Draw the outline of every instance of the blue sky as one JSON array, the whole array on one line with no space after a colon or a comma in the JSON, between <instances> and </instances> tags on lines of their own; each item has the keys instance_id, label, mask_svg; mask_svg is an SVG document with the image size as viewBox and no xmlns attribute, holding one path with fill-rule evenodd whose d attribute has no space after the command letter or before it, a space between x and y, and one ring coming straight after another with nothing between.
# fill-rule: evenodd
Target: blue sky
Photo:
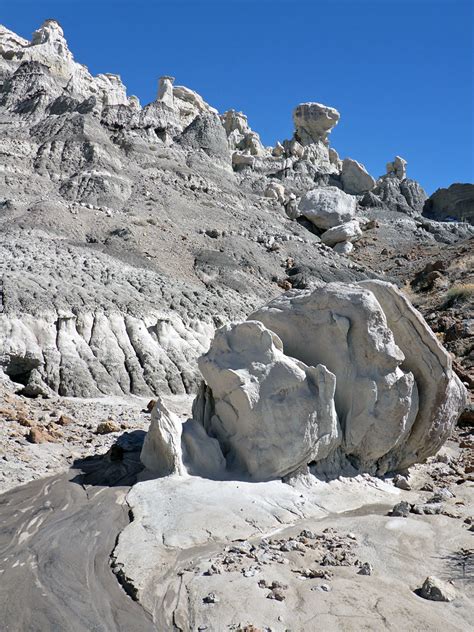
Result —
<instances>
[{"instance_id":1,"label":"blue sky","mask_svg":"<svg viewBox=\"0 0 474 632\"><path fill-rule=\"evenodd\" d=\"M408 160L408 173L430 192L454 182L474 181L473 88L473 0L197 0L133 0L0 0L0 22L28 39L45 18L59 19L77 61L86 64L93 73L112 72L120 74L130 94L136 94L144 104L155 98L158 75L172 74L178 83L194 89L221 112L233 107L247 114L252 128L259 133L266 145L291 136L292 130L291 111L297 103L313 100L337 107L342 117L330 140L341 156L359 159L375 177L385 172L385 163L399 153Z\"/></svg>"}]
</instances>

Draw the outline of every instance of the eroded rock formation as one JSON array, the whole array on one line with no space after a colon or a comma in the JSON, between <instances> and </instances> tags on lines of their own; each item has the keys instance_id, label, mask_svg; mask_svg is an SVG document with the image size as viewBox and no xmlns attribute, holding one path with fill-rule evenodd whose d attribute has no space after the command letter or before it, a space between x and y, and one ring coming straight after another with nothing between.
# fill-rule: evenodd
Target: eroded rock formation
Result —
<instances>
[{"instance_id":1,"label":"eroded rock formation","mask_svg":"<svg viewBox=\"0 0 474 632\"><path fill-rule=\"evenodd\" d=\"M242 318L285 287L307 287L315 281L356 281L377 275L360 260L355 264L346 256L361 246L356 220L365 226L363 215L383 214L384 224L373 245L382 248L400 233L400 214L419 216L426 196L416 181L400 178L399 163L370 190L373 181L359 162L341 159L327 139L340 114L333 108L317 103L303 103L295 108L293 136L266 148L243 114L232 109L221 115L191 88L174 85L172 77L163 76L156 100L142 106L136 97L128 96L118 74L93 75L73 57L60 24L49 19L27 40L0 26L1 195L0 200L0 370L24 387L24 393L84 396L191 392L197 383L196 359L207 346L216 325ZM452 241L469 235L467 228L423 220L423 234L416 221L402 223L408 241Z\"/></svg>"},{"instance_id":2,"label":"eroded rock formation","mask_svg":"<svg viewBox=\"0 0 474 632\"><path fill-rule=\"evenodd\" d=\"M245 472L256 480L285 475L313 462L319 471L329 473L339 471L350 465L356 469L380 474L407 467L435 453L447 438L466 401L465 389L452 370L450 358L419 314L393 285L375 280L353 284L321 284L313 290L288 292L251 315L248 322L228 326L218 331L209 351L198 362L207 386L200 390L192 413L210 435L218 439L231 470Z\"/></svg>"}]
</instances>

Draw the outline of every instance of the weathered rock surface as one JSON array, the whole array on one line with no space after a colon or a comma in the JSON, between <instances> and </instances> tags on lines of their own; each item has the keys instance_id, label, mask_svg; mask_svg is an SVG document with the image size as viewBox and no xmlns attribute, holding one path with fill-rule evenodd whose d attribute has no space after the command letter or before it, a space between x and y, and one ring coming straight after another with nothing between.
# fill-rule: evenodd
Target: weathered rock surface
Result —
<instances>
[{"instance_id":1,"label":"weathered rock surface","mask_svg":"<svg viewBox=\"0 0 474 632\"><path fill-rule=\"evenodd\" d=\"M339 243L344 242L355 242L362 234L358 220L353 220L331 228L321 234L321 241L328 246L334 246Z\"/></svg>"},{"instance_id":2,"label":"weathered rock surface","mask_svg":"<svg viewBox=\"0 0 474 632\"><path fill-rule=\"evenodd\" d=\"M408 493L421 498L425 492L404 492L385 481L364 474L353 478L340 477L328 482L306 477L289 484L280 481L256 482L167 477L141 482L134 486L127 498L135 518L120 535L114 556L135 589L138 600L154 615L155 625L160 629L172 629L175 620L185 629L196 622L214 632L239 623L248 626L304 630L316 611L324 630L347 629L354 632L365 626L374 631L389 626L399 629L469 628L473 599L467 579L461 580L461 567L447 566L455 551L469 547L472 536L461 521L441 515L410 515L406 519L387 515L387 506L392 506ZM426 576L444 577L448 571L456 574L457 599L453 603L435 604L419 597L418 587ZM468 485L458 485L457 490L463 502L464 515L468 515L473 491ZM434 469L434 462L414 467L417 477ZM273 590L280 590L285 598L283 604L266 597ZM371 575L361 576L357 571L371 566ZM180 597L182 586L186 586L186 600ZM204 602L211 594L215 596L211 604ZM245 612L240 611L244 600Z\"/></svg>"},{"instance_id":3,"label":"weathered rock surface","mask_svg":"<svg viewBox=\"0 0 474 632\"><path fill-rule=\"evenodd\" d=\"M276 200L283 204L285 201L285 190L284 186L280 183L276 182L270 182L264 192L265 197Z\"/></svg>"},{"instance_id":4,"label":"weathered rock surface","mask_svg":"<svg viewBox=\"0 0 474 632\"><path fill-rule=\"evenodd\" d=\"M192 475L210 478L221 478L225 476L226 463L218 441L208 435L202 425L192 419L182 422L177 414L167 409L163 401L159 397L152 411L150 426L142 448L140 458L145 467L153 474L160 477L172 475L181 476Z\"/></svg>"},{"instance_id":5,"label":"weathered rock surface","mask_svg":"<svg viewBox=\"0 0 474 632\"><path fill-rule=\"evenodd\" d=\"M212 113L205 113L197 116L183 131L178 140L179 144L191 150L203 150L208 156L222 161L230 166L230 159L226 135L221 123L217 115Z\"/></svg>"},{"instance_id":6,"label":"weathered rock surface","mask_svg":"<svg viewBox=\"0 0 474 632\"><path fill-rule=\"evenodd\" d=\"M376 186L371 192L376 198L374 203L373 199L370 206L378 205L377 197L388 209L410 215L419 215L423 210L427 195L420 185L415 181L406 178L401 180L392 174L383 177L378 180Z\"/></svg>"},{"instance_id":7,"label":"weathered rock surface","mask_svg":"<svg viewBox=\"0 0 474 632\"><path fill-rule=\"evenodd\" d=\"M290 221L272 200L295 206L300 193L338 172L322 139L303 147L296 139L283 143L281 156L272 156L249 126L245 115L231 110L221 117L192 89L173 85L173 77L162 76L156 100L142 107L136 97L128 97L117 74L93 76L73 58L59 23L48 19L28 42L4 28L0 31L0 103L2 155L0 213L0 266L2 275L0 340L0 366L31 395L96 396L107 394L151 395L157 392L191 391L196 385L196 358L206 348L216 323L244 317L258 305L281 292L274 274L287 258L302 260L317 278L328 280L354 280L368 277L365 273L313 247L319 240L302 225ZM295 207L289 215L298 217Z\"/></svg>"},{"instance_id":8,"label":"weathered rock surface","mask_svg":"<svg viewBox=\"0 0 474 632\"><path fill-rule=\"evenodd\" d=\"M341 241L343 242L336 243L334 247L334 251L342 255L346 255L350 254L353 250L353 243L350 241Z\"/></svg>"},{"instance_id":9,"label":"weathered rock surface","mask_svg":"<svg viewBox=\"0 0 474 632\"><path fill-rule=\"evenodd\" d=\"M375 276L362 262L352 263L344 255L351 249L347 241L335 252L324 250L316 233L355 219L357 199L340 191L342 166L336 151L327 145L327 134L338 118L332 108L311 103L297 115L295 136L265 149L243 114L232 110L221 116L192 89L174 85L171 77L163 76L156 100L142 107L136 97L128 97L118 74L93 75L73 57L59 23L47 19L29 42L4 28L0 29L0 106L1 126L0 269L2 280L0 296L0 367L31 396L86 396L191 392L196 387L196 358L205 350L216 325L243 317L294 283L302 287L317 281L353 281ZM416 183L393 176L378 183L380 196L371 194L363 212L380 212L383 222L380 245L393 234L410 242L438 240L446 244L469 235L464 229L423 219L423 227L383 214L385 209L400 208L413 215L421 206ZM288 260L296 261L291 282L281 276ZM393 191L386 181L397 181ZM307 215L318 230L304 220Z\"/></svg>"},{"instance_id":10,"label":"weathered rock surface","mask_svg":"<svg viewBox=\"0 0 474 632\"><path fill-rule=\"evenodd\" d=\"M418 390L419 398L418 412L411 431L404 445L395 448L395 452L390 457L402 469L416 462L421 462L429 456L436 453L448 437L467 401L467 394L465 388L453 370L451 357L442 346L421 315L401 292L389 284L375 281L360 282L361 287L367 287L375 296L382 308L387 322L404 356L403 368L413 373Z\"/></svg>"},{"instance_id":11,"label":"weathered rock surface","mask_svg":"<svg viewBox=\"0 0 474 632\"><path fill-rule=\"evenodd\" d=\"M280 339L258 322L248 321L219 329L208 353L199 359L199 367L211 392L213 411L209 416L200 401L195 404L193 412L209 434L216 437L222 447L231 471L243 471L258 480L281 477L312 461L324 458L336 448L340 440L334 405L335 377L322 365L310 367L285 355ZM273 445L269 449L269 436Z\"/></svg>"},{"instance_id":12,"label":"weathered rock surface","mask_svg":"<svg viewBox=\"0 0 474 632\"><path fill-rule=\"evenodd\" d=\"M341 179L344 192L355 195L364 193L373 189L376 183L374 178L370 176L363 165L353 159L345 158L342 163Z\"/></svg>"},{"instance_id":13,"label":"weathered rock surface","mask_svg":"<svg viewBox=\"0 0 474 632\"><path fill-rule=\"evenodd\" d=\"M237 112L234 110L229 110L220 117L227 136L230 150L237 150L247 152L251 155L258 156L264 155L266 152L261 142L258 134L252 130L248 124L247 117L241 112Z\"/></svg>"}]
</instances>

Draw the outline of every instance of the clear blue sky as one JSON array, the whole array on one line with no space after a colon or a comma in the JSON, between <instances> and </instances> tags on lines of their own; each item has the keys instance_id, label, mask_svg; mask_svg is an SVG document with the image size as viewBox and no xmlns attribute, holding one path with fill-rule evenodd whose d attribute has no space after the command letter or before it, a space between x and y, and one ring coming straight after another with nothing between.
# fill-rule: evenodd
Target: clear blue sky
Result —
<instances>
[{"instance_id":1,"label":"clear blue sky","mask_svg":"<svg viewBox=\"0 0 474 632\"><path fill-rule=\"evenodd\" d=\"M28 38L45 18L56 18L62 25L76 60L86 64L93 73L112 72L120 74L130 93L138 95L143 104L155 99L158 75L172 74L179 83L196 90L211 104L222 111L233 107L247 114L252 128L260 133L265 145L290 136L292 131L291 112L296 103L313 100L336 107L343 116L330 141L342 157L349 156L361 161L375 177L384 172L386 162L399 153L408 160L408 175L419 180L428 192L456 181L474 181L473 146L473 55L474 1L466 0L181 0L0 0L0 20L9 28Z\"/></svg>"}]
</instances>

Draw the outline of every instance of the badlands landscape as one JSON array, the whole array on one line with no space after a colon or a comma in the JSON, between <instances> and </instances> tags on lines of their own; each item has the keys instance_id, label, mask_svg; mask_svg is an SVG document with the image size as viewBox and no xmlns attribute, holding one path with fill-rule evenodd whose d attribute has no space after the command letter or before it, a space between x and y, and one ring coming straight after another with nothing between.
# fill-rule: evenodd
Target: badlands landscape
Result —
<instances>
[{"instance_id":1,"label":"badlands landscape","mask_svg":"<svg viewBox=\"0 0 474 632\"><path fill-rule=\"evenodd\" d=\"M193 90L164 75L158 81L155 101L142 106L115 74L93 75L73 56L59 22L46 19L29 41L0 25L0 615L4 632L226 631L246 632L468 630L474 617L474 414L471 396L474 382L474 184L458 182L427 196L402 156L386 156L386 173L370 175L362 164L365 156L340 157L330 141L332 129L349 113L315 101L293 105L293 136L266 147L240 111L218 112Z\"/></svg>"}]
</instances>

